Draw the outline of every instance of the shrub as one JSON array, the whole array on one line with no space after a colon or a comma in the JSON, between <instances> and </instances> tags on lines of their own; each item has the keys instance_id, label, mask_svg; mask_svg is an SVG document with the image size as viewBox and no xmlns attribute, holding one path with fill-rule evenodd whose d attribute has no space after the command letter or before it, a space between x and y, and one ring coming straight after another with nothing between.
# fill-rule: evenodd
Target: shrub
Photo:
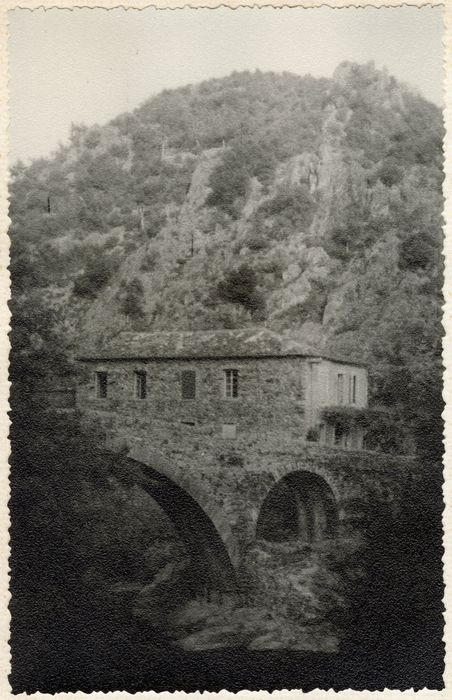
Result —
<instances>
[{"instance_id":1,"label":"shrub","mask_svg":"<svg viewBox=\"0 0 452 700\"><path fill-rule=\"evenodd\" d=\"M130 215L125 218L123 223L124 227L127 232L134 232L140 230L140 219L138 211L135 210L130 213Z\"/></svg>"},{"instance_id":2,"label":"shrub","mask_svg":"<svg viewBox=\"0 0 452 700\"><path fill-rule=\"evenodd\" d=\"M121 159L125 159L128 157L129 151L127 144L123 143L115 143L111 145L109 151L111 156Z\"/></svg>"},{"instance_id":3,"label":"shrub","mask_svg":"<svg viewBox=\"0 0 452 700\"><path fill-rule=\"evenodd\" d=\"M400 244L399 251L399 260L398 265L401 270L415 270L419 268L425 268L433 259L435 255L435 251L432 245L422 233L417 232L412 234Z\"/></svg>"},{"instance_id":4,"label":"shrub","mask_svg":"<svg viewBox=\"0 0 452 700\"><path fill-rule=\"evenodd\" d=\"M381 164L378 172L378 176L380 180L385 186L390 187L399 183L403 178L404 171L402 167L398 164L394 158L389 158Z\"/></svg>"},{"instance_id":5,"label":"shrub","mask_svg":"<svg viewBox=\"0 0 452 700\"><path fill-rule=\"evenodd\" d=\"M248 248L253 251L257 251L267 249L269 246L269 241L262 235L256 232L257 233L252 233L245 239L245 243Z\"/></svg>"},{"instance_id":6,"label":"shrub","mask_svg":"<svg viewBox=\"0 0 452 700\"><path fill-rule=\"evenodd\" d=\"M73 294L78 297L95 298L98 292L104 287L117 267L117 263L114 258L103 255L99 249L96 254L89 258L82 274L75 279L73 287Z\"/></svg>"},{"instance_id":7,"label":"shrub","mask_svg":"<svg viewBox=\"0 0 452 700\"><path fill-rule=\"evenodd\" d=\"M84 145L89 149L93 149L100 145L101 140L101 136L99 128L95 128L91 130L86 136L84 141Z\"/></svg>"},{"instance_id":8,"label":"shrub","mask_svg":"<svg viewBox=\"0 0 452 700\"><path fill-rule=\"evenodd\" d=\"M326 251L330 256L339 260L346 261L351 257L351 242L353 239L353 234L346 225L339 224L330 231L329 240L326 241L325 248Z\"/></svg>"},{"instance_id":9,"label":"shrub","mask_svg":"<svg viewBox=\"0 0 452 700\"><path fill-rule=\"evenodd\" d=\"M207 206L214 206L219 208L231 216L235 217L236 213L234 203L237 198L245 195L246 187L249 177L248 173L243 162L240 162L240 157L233 151L226 154L222 164L215 169L210 178L209 184L212 190L209 194L206 200Z\"/></svg>"},{"instance_id":10,"label":"shrub","mask_svg":"<svg viewBox=\"0 0 452 700\"><path fill-rule=\"evenodd\" d=\"M140 267L141 270L147 272L151 272L155 269L157 262L159 258L159 254L157 250L151 249L145 254L142 260Z\"/></svg>"},{"instance_id":11,"label":"shrub","mask_svg":"<svg viewBox=\"0 0 452 700\"><path fill-rule=\"evenodd\" d=\"M273 274L278 277L282 278L282 274L284 267L281 261L277 260L270 260L263 263L260 267L261 272L265 274Z\"/></svg>"},{"instance_id":12,"label":"shrub","mask_svg":"<svg viewBox=\"0 0 452 700\"><path fill-rule=\"evenodd\" d=\"M395 424L393 418L381 416L372 423L368 425L365 435L365 449L392 454L400 454L405 452L404 445L406 436L405 433L406 432L400 424Z\"/></svg>"},{"instance_id":13,"label":"shrub","mask_svg":"<svg viewBox=\"0 0 452 700\"><path fill-rule=\"evenodd\" d=\"M371 419L369 409L359 408L351 406L329 406L322 409L321 418L327 423L339 426L345 429L350 427L352 425L367 425Z\"/></svg>"},{"instance_id":14,"label":"shrub","mask_svg":"<svg viewBox=\"0 0 452 700\"><path fill-rule=\"evenodd\" d=\"M322 409L322 419L327 423L336 425L344 430L348 430L353 426L361 426L365 431L365 443L366 449L401 454L403 437L397 414L393 411L384 407L360 408L349 406L330 406Z\"/></svg>"},{"instance_id":15,"label":"shrub","mask_svg":"<svg viewBox=\"0 0 452 700\"><path fill-rule=\"evenodd\" d=\"M111 211L106 217L106 224L110 227L116 227L121 226L123 221L123 217L119 208L115 206Z\"/></svg>"},{"instance_id":16,"label":"shrub","mask_svg":"<svg viewBox=\"0 0 452 700\"><path fill-rule=\"evenodd\" d=\"M217 166L211 175L209 183L211 191L206 200L206 205L218 207L234 218L237 214L235 203L238 198L245 196L248 182L251 177L255 176L266 182L274 167L275 163L273 156L260 144L249 142L246 144L236 143L233 148L225 153L222 163Z\"/></svg>"},{"instance_id":17,"label":"shrub","mask_svg":"<svg viewBox=\"0 0 452 700\"><path fill-rule=\"evenodd\" d=\"M153 209L145 213L145 227L146 233L149 238L154 238L160 231L166 223L166 216L163 212Z\"/></svg>"},{"instance_id":18,"label":"shrub","mask_svg":"<svg viewBox=\"0 0 452 700\"><path fill-rule=\"evenodd\" d=\"M143 318L145 314L143 306L144 301L143 297L144 293L144 289L141 281L136 277L128 282L122 282L117 297L120 302L120 309L121 313L135 319Z\"/></svg>"},{"instance_id":19,"label":"shrub","mask_svg":"<svg viewBox=\"0 0 452 700\"><path fill-rule=\"evenodd\" d=\"M292 209L297 213L311 212L313 205L313 199L309 192L305 186L301 186L288 193L280 193L271 199L267 201L258 210L267 216L276 216L287 211L288 209Z\"/></svg>"},{"instance_id":20,"label":"shrub","mask_svg":"<svg viewBox=\"0 0 452 700\"><path fill-rule=\"evenodd\" d=\"M281 193L264 203L258 210L256 217L256 223L260 220L269 218L271 226L269 231L274 239L279 240L286 237L289 232L299 230L306 231L310 226L312 222L314 213L314 201L306 186L301 186L288 193Z\"/></svg>"},{"instance_id":21,"label":"shrub","mask_svg":"<svg viewBox=\"0 0 452 700\"><path fill-rule=\"evenodd\" d=\"M119 244L119 239L117 235L112 234L105 239L104 247L107 249L113 248Z\"/></svg>"},{"instance_id":22,"label":"shrub","mask_svg":"<svg viewBox=\"0 0 452 700\"><path fill-rule=\"evenodd\" d=\"M257 277L255 271L247 265L245 263L235 270L231 270L222 281L217 284L217 293L220 299L227 302L241 305L246 309L252 312L257 312L263 309L265 305L264 299L262 293L256 289L257 283Z\"/></svg>"}]
</instances>

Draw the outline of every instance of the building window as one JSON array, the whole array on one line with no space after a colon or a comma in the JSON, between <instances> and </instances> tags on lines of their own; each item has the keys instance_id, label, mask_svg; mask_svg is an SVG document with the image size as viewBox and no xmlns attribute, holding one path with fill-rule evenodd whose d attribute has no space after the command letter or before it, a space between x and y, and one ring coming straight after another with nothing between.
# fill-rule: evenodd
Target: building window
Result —
<instances>
[{"instance_id":1,"label":"building window","mask_svg":"<svg viewBox=\"0 0 452 700\"><path fill-rule=\"evenodd\" d=\"M357 396L357 376L353 374L350 378L350 403L352 404L356 404Z\"/></svg>"},{"instance_id":2,"label":"building window","mask_svg":"<svg viewBox=\"0 0 452 700\"><path fill-rule=\"evenodd\" d=\"M238 398L238 381L239 373L237 369L224 369L225 383L225 398Z\"/></svg>"},{"instance_id":3,"label":"building window","mask_svg":"<svg viewBox=\"0 0 452 700\"><path fill-rule=\"evenodd\" d=\"M181 395L183 399L194 399L196 396L196 372L192 370L185 370L181 372Z\"/></svg>"},{"instance_id":4,"label":"building window","mask_svg":"<svg viewBox=\"0 0 452 700\"><path fill-rule=\"evenodd\" d=\"M337 405L343 405L344 401L344 376L341 372L337 376L337 382L336 386L337 392Z\"/></svg>"},{"instance_id":5,"label":"building window","mask_svg":"<svg viewBox=\"0 0 452 700\"><path fill-rule=\"evenodd\" d=\"M147 385L146 381L147 379L145 371L137 371L133 374L135 374L135 398L140 399L145 399L147 394Z\"/></svg>"},{"instance_id":6,"label":"building window","mask_svg":"<svg viewBox=\"0 0 452 700\"><path fill-rule=\"evenodd\" d=\"M108 376L107 372L103 371L95 372L95 394L96 398L104 399L107 398Z\"/></svg>"}]
</instances>

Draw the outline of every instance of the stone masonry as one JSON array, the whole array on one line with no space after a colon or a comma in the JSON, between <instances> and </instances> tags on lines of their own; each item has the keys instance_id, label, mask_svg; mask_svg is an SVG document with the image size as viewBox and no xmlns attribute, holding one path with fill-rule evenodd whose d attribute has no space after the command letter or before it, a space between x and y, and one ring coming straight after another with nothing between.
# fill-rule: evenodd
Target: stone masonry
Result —
<instances>
[{"instance_id":1,"label":"stone masonry","mask_svg":"<svg viewBox=\"0 0 452 700\"><path fill-rule=\"evenodd\" d=\"M362 435L356 434L345 449L343 444L322 445L322 430L316 443L307 439L310 428L321 426L321 408L339 402L358 409L367 406L367 369L344 359L324 357L268 331L245 330L173 334L123 334L108 346L81 356L84 376L77 391L77 403L85 422L103 431L106 447L141 468L152 494L152 474L162 474L192 499L192 518L200 508L212 523L234 568L238 567L255 541L259 519L269 512L270 523L265 531L274 531L276 540L286 536L313 539L345 534L357 527L363 512L382 500L396 509L398 494L410 472L410 460L362 451ZM299 525L294 531L286 513L292 513ZM187 371L194 372L183 389ZM231 370L235 371L235 390L233 386ZM279 484L287 484L286 492Z\"/></svg>"}]
</instances>

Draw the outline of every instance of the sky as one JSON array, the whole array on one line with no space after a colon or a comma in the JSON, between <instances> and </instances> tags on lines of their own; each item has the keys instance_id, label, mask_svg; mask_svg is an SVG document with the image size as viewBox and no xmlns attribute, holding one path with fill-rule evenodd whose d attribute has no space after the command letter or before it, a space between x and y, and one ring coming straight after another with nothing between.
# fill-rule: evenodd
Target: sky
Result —
<instances>
[{"instance_id":1,"label":"sky","mask_svg":"<svg viewBox=\"0 0 452 700\"><path fill-rule=\"evenodd\" d=\"M82 8L71 10L56 9L38 10L15 9L9 12L10 95L9 99L10 129L10 162L46 156L67 140L71 123L103 124L119 114L133 109L161 90L230 74L234 70L290 71L301 75L309 73L316 77L330 77L339 63L345 60L363 63L373 60L378 68L385 66L397 79L408 83L436 104L442 105L442 8L427 6L420 8L404 6L395 8L266 8L157 10L151 7L143 11L118 9L110 10Z\"/></svg>"}]
</instances>

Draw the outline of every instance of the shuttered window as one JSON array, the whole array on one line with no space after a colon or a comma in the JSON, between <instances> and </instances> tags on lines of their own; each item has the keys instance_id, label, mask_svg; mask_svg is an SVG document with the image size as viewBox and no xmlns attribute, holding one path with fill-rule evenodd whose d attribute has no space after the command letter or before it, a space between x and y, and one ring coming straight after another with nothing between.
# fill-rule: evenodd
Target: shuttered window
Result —
<instances>
[{"instance_id":1,"label":"shuttered window","mask_svg":"<svg viewBox=\"0 0 452 700\"><path fill-rule=\"evenodd\" d=\"M107 372L103 371L99 371L95 373L95 394L96 398L104 399L107 398L108 382L108 376Z\"/></svg>"},{"instance_id":2,"label":"shuttered window","mask_svg":"<svg viewBox=\"0 0 452 700\"><path fill-rule=\"evenodd\" d=\"M146 379L147 381L146 373L143 371L135 371L135 397L138 399L145 399L147 394L147 384Z\"/></svg>"},{"instance_id":3,"label":"shuttered window","mask_svg":"<svg viewBox=\"0 0 452 700\"><path fill-rule=\"evenodd\" d=\"M194 399L196 396L196 372L192 370L185 370L181 372L181 395L183 399Z\"/></svg>"},{"instance_id":4,"label":"shuttered window","mask_svg":"<svg viewBox=\"0 0 452 700\"><path fill-rule=\"evenodd\" d=\"M337 405L343 405L344 401L344 375L340 372L337 376Z\"/></svg>"}]
</instances>

